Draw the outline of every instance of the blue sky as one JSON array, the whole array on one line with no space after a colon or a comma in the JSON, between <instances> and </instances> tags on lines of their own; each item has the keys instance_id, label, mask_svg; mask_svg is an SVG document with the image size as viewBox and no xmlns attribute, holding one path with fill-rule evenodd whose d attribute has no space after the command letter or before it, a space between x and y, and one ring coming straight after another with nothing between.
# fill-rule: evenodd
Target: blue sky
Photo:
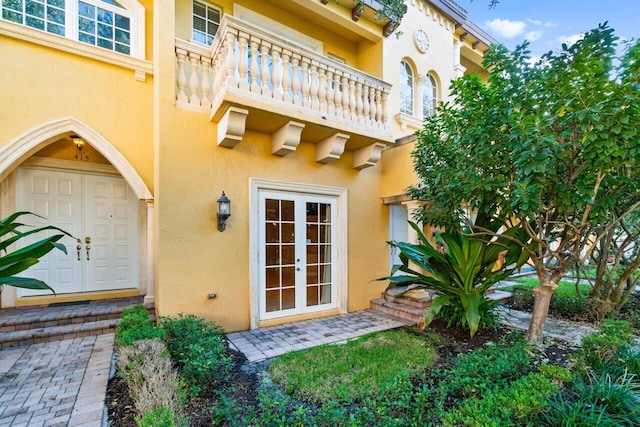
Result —
<instances>
[{"instance_id":1,"label":"blue sky","mask_svg":"<svg viewBox=\"0 0 640 427\"><path fill-rule=\"evenodd\" d=\"M640 0L500 0L495 8L489 9L490 0L456 0L460 5L469 12L468 18L511 50L526 38L531 42L530 49L533 57L538 57L550 50L558 50L565 41L573 42L583 33L596 27L600 23L608 21L610 27L615 28L615 34L622 39L640 38Z\"/></svg>"}]
</instances>

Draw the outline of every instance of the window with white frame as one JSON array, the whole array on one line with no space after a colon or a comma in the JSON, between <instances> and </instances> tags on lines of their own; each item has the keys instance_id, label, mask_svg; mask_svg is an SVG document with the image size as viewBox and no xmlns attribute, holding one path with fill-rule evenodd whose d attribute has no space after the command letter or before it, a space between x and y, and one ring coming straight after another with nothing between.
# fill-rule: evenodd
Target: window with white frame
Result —
<instances>
[{"instance_id":1,"label":"window with white frame","mask_svg":"<svg viewBox=\"0 0 640 427\"><path fill-rule=\"evenodd\" d=\"M433 115L437 106L438 98L438 88L437 83L435 79L432 74L427 74L424 79L422 90L422 94L423 116L425 117Z\"/></svg>"},{"instance_id":2,"label":"window with white frame","mask_svg":"<svg viewBox=\"0 0 640 427\"><path fill-rule=\"evenodd\" d=\"M194 0L193 4L192 27L192 40L199 43L207 45L211 45L213 41L220 24L222 14L220 9L204 2Z\"/></svg>"},{"instance_id":3,"label":"window with white frame","mask_svg":"<svg viewBox=\"0 0 640 427\"><path fill-rule=\"evenodd\" d=\"M137 56L144 56L144 9L136 0L126 0L129 7L124 6L114 0L2 0L2 19L32 28L126 55Z\"/></svg>"},{"instance_id":4,"label":"window with white frame","mask_svg":"<svg viewBox=\"0 0 640 427\"><path fill-rule=\"evenodd\" d=\"M408 62L404 61L401 61L400 68L400 82L399 86L400 90L400 112L406 114L413 115L414 107L414 75L413 70Z\"/></svg>"}]
</instances>

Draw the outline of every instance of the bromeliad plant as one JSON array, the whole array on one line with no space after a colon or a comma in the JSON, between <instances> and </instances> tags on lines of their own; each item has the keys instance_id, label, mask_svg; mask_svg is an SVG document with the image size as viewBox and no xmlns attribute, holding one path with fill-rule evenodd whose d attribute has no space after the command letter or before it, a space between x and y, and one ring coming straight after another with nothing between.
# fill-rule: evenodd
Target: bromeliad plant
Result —
<instances>
[{"instance_id":1,"label":"bromeliad plant","mask_svg":"<svg viewBox=\"0 0 640 427\"><path fill-rule=\"evenodd\" d=\"M27 225L16 221L21 217L26 215L41 216L25 211L20 211L0 221L0 292L4 285L33 290L49 290L55 294L54 290L43 281L33 278L15 277L20 273L39 262L39 259L55 248L67 253L65 246L57 242L66 235L72 237L69 233L57 227L49 225L24 231L19 230ZM53 230L60 233L52 235L14 251L8 252L11 245L27 237L48 230Z\"/></svg>"},{"instance_id":2,"label":"bromeliad plant","mask_svg":"<svg viewBox=\"0 0 640 427\"><path fill-rule=\"evenodd\" d=\"M418 244L391 241L387 243L399 250L402 264L394 266L389 276L377 280L391 280L384 295L394 288L407 287L411 289L421 288L435 291L437 295L425 317L425 327L441 312L450 327L455 325L469 328L472 338L480 327L493 325L495 304L484 296L490 287L508 276L527 261L529 255L517 241L526 242L526 234L521 226L510 226L493 239L482 234L473 234L468 227L459 232L454 230L442 232L439 237L446 246L446 251L442 252L428 240L418 225L410 221L410 225L418 234L420 240ZM496 234L505 224L501 221L491 219L488 215L479 213L475 225Z\"/></svg>"}]
</instances>

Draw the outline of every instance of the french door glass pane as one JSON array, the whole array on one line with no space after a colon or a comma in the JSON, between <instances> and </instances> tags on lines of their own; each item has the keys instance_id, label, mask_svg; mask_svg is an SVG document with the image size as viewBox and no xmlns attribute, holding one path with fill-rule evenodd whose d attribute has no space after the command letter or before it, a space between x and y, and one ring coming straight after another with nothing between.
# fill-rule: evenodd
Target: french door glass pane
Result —
<instances>
[{"instance_id":1,"label":"french door glass pane","mask_svg":"<svg viewBox=\"0 0 640 427\"><path fill-rule=\"evenodd\" d=\"M295 215L293 202L289 201L273 199L265 199L265 222L264 226L265 244L265 263L266 311L271 312L295 308L295 244L294 225Z\"/></svg>"},{"instance_id":2,"label":"french door glass pane","mask_svg":"<svg viewBox=\"0 0 640 427\"><path fill-rule=\"evenodd\" d=\"M306 276L307 294L307 307L323 304L331 303L331 245L331 205L326 203L315 203L307 202L306 207L307 214L306 221L306 234L307 272Z\"/></svg>"}]
</instances>

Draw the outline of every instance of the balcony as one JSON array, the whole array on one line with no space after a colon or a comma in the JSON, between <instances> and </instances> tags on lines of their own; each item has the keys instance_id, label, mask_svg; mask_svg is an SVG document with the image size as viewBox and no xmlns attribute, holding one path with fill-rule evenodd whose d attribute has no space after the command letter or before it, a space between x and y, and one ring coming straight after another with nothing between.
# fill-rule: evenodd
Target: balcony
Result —
<instances>
[{"instance_id":1,"label":"balcony","mask_svg":"<svg viewBox=\"0 0 640 427\"><path fill-rule=\"evenodd\" d=\"M223 19L215 40L210 50L182 40L176 40L176 106L210 113L210 118L218 127L218 145L230 148L241 142L246 129L272 134L272 151L274 155L284 156L294 151L302 140L316 144L316 162L327 163L340 157L344 151L353 151L353 168L360 169L375 165L383 148L394 140L388 127L387 99L391 85L372 76L230 16L226 15Z\"/></svg>"}]
</instances>

